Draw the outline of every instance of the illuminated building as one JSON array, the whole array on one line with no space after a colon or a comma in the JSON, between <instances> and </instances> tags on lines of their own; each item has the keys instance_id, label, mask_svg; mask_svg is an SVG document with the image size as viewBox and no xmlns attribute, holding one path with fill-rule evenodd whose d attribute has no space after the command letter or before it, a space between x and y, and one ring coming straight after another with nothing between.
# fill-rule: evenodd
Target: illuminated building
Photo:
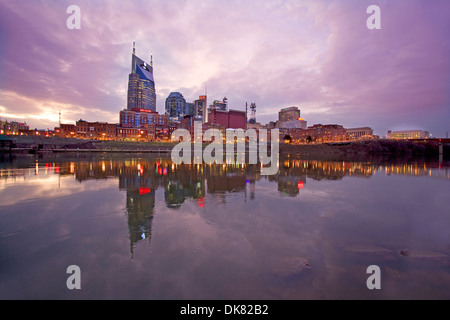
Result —
<instances>
[{"instance_id":1,"label":"illuminated building","mask_svg":"<svg viewBox=\"0 0 450 320\"><path fill-rule=\"evenodd\" d=\"M76 125L72 124L60 124L60 126L55 128L55 133L57 136L64 137L75 137L75 136L77 133Z\"/></svg>"},{"instance_id":2,"label":"illuminated building","mask_svg":"<svg viewBox=\"0 0 450 320\"><path fill-rule=\"evenodd\" d=\"M364 137L373 137L373 131L371 128L367 127L363 127L359 128L351 128L345 129L347 133L348 138L351 139L360 139Z\"/></svg>"},{"instance_id":3,"label":"illuminated building","mask_svg":"<svg viewBox=\"0 0 450 320\"><path fill-rule=\"evenodd\" d=\"M300 118L300 111L298 107L292 106L294 107L285 108L280 110L279 113L279 117L277 125L278 128L283 129L290 129L294 128L305 129L307 128L307 122L302 118Z\"/></svg>"},{"instance_id":4,"label":"illuminated building","mask_svg":"<svg viewBox=\"0 0 450 320\"><path fill-rule=\"evenodd\" d=\"M116 138L116 132L117 124L112 124L105 122L89 122L81 119L76 122L76 134L78 138L94 139L101 140L108 140Z\"/></svg>"},{"instance_id":5,"label":"illuminated building","mask_svg":"<svg viewBox=\"0 0 450 320\"><path fill-rule=\"evenodd\" d=\"M167 116L171 118L173 118L186 115L185 114L186 108L186 101L182 94L178 92L171 92L167 98L166 97L165 106L165 111Z\"/></svg>"},{"instance_id":6,"label":"illuminated building","mask_svg":"<svg viewBox=\"0 0 450 320\"><path fill-rule=\"evenodd\" d=\"M13 121L8 122L7 120L3 121L0 120L0 134L14 135L18 135L21 133L19 132L27 131L29 130L29 126L24 122L24 123Z\"/></svg>"},{"instance_id":7,"label":"illuminated building","mask_svg":"<svg viewBox=\"0 0 450 320\"><path fill-rule=\"evenodd\" d=\"M119 126L129 128L147 128L148 125L167 125L168 120L166 115L160 115L156 112L150 110L142 109L133 109L131 110L124 110L120 111L120 121Z\"/></svg>"},{"instance_id":8,"label":"illuminated building","mask_svg":"<svg viewBox=\"0 0 450 320\"><path fill-rule=\"evenodd\" d=\"M203 118L204 110L206 113L207 105L207 100L206 95L202 95L204 96L199 96L199 99L194 101L194 116Z\"/></svg>"},{"instance_id":9,"label":"illuminated building","mask_svg":"<svg viewBox=\"0 0 450 320\"><path fill-rule=\"evenodd\" d=\"M418 130L413 130L393 131L389 130L387 133L387 138L390 139L428 139L429 135L428 131Z\"/></svg>"},{"instance_id":10,"label":"illuminated building","mask_svg":"<svg viewBox=\"0 0 450 320\"><path fill-rule=\"evenodd\" d=\"M347 134L346 130L340 125L335 124L325 125L320 124L316 124L312 126L305 129L294 128L285 130L285 135L290 137L294 142L305 142L316 141L320 142L337 141L343 141L347 139Z\"/></svg>"},{"instance_id":11,"label":"illuminated building","mask_svg":"<svg viewBox=\"0 0 450 320\"><path fill-rule=\"evenodd\" d=\"M300 110L297 108L299 107L291 106L293 107L284 108L279 111L278 116L279 114L279 118L278 120L279 122L283 122L297 120L300 118Z\"/></svg>"},{"instance_id":12,"label":"illuminated building","mask_svg":"<svg viewBox=\"0 0 450 320\"><path fill-rule=\"evenodd\" d=\"M130 110L122 110L119 115L120 119L119 125L117 128L117 139L126 139L148 141L154 141L156 138L158 130L161 131L161 127L168 127L168 122L167 115L160 115L156 112L150 110L134 108Z\"/></svg>"},{"instance_id":13,"label":"illuminated building","mask_svg":"<svg viewBox=\"0 0 450 320\"><path fill-rule=\"evenodd\" d=\"M139 58L135 54L135 45L133 42L132 65L131 73L129 74L128 91L127 109L130 110L135 108L156 111L156 99L155 84L153 76L153 70L152 57L149 64Z\"/></svg>"}]
</instances>

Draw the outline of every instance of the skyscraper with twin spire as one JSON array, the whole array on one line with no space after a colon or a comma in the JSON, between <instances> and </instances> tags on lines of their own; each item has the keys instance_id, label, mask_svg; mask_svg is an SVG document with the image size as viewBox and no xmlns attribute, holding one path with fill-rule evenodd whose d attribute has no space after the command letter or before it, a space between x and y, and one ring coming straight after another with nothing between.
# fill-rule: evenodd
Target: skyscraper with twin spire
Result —
<instances>
[{"instance_id":1,"label":"skyscraper with twin spire","mask_svg":"<svg viewBox=\"0 0 450 320\"><path fill-rule=\"evenodd\" d=\"M156 112L156 99L155 84L153 76L153 68L152 57L150 58L150 65L135 55L135 42L133 42L132 63L131 73L129 75L128 90L127 109L130 110L134 108L150 110Z\"/></svg>"}]
</instances>

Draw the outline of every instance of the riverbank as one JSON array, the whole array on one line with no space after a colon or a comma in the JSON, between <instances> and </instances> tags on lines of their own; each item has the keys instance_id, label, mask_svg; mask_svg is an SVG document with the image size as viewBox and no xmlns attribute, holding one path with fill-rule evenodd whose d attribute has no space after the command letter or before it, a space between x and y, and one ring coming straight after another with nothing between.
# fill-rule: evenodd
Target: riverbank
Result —
<instances>
[{"instance_id":1,"label":"riverbank","mask_svg":"<svg viewBox=\"0 0 450 320\"><path fill-rule=\"evenodd\" d=\"M435 158L439 157L439 148L437 144L431 143L422 143L409 141L389 140L373 140L369 141L360 141L358 142L329 144L325 143L317 144L303 144L299 145L287 144L280 144L280 153L285 154L296 155L305 157L332 160L346 160L380 158L401 158L405 159L412 158ZM447 143L444 147L443 154L445 159L449 159L450 147Z\"/></svg>"},{"instance_id":2,"label":"riverbank","mask_svg":"<svg viewBox=\"0 0 450 320\"><path fill-rule=\"evenodd\" d=\"M328 160L359 160L370 159L375 157L390 158L433 158L439 156L439 148L437 143L431 141L419 142L391 140L373 140L369 141L364 141L340 143L303 144L299 145L280 143L280 154L291 155ZM144 153L169 153L177 143L173 142L148 142L83 140L70 138L48 137L50 138L27 136L12 136L12 148L3 150L3 152L23 153L90 152ZM443 159L449 159L450 149L450 144L445 144L443 150Z\"/></svg>"}]
</instances>

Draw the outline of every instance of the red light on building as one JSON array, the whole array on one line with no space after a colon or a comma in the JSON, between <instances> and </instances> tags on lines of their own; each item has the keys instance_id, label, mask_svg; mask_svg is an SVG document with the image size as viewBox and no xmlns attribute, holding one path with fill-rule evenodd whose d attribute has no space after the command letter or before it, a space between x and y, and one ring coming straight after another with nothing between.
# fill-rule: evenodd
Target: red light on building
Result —
<instances>
[{"instance_id":1,"label":"red light on building","mask_svg":"<svg viewBox=\"0 0 450 320\"><path fill-rule=\"evenodd\" d=\"M199 96L199 100L206 100L206 95L201 95L203 96Z\"/></svg>"},{"instance_id":2,"label":"red light on building","mask_svg":"<svg viewBox=\"0 0 450 320\"><path fill-rule=\"evenodd\" d=\"M140 187L139 190L139 194L141 195L146 194L151 192L151 188L145 187Z\"/></svg>"},{"instance_id":3,"label":"red light on building","mask_svg":"<svg viewBox=\"0 0 450 320\"><path fill-rule=\"evenodd\" d=\"M303 181L299 181L297 185L297 188L300 189L304 188L304 182Z\"/></svg>"}]
</instances>

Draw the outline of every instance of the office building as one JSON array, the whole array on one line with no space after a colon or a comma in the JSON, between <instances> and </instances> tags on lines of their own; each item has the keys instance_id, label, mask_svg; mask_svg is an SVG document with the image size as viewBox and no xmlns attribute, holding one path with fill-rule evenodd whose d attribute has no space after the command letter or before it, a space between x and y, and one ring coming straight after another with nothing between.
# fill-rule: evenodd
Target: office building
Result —
<instances>
[{"instance_id":1,"label":"office building","mask_svg":"<svg viewBox=\"0 0 450 320\"><path fill-rule=\"evenodd\" d=\"M371 128L367 127L363 127L359 128L349 128L345 129L347 133L347 137L350 139L358 139L369 138L373 137L373 131Z\"/></svg>"},{"instance_id":2,"label":"office building","mask_svg":"<svg viewBox=\"0 0 450 320\"><path fill-rule=\"evenodd\" d=\"M185 110L184 115L193 116L195 115L195 104L190 102L186 102L185 106Z\"/></svg>"},{"instance_id":3,"label":"office building","mask_svg":"<svg viewBox=\"0 0 450 320\"><path fill-rule=\"evenodd\" d=\"M156 112L156 101L155 82L153 76L153 69L152 56L149 64L144 61L135 55L135 45L133 42L132 65L131 72L129 75L128 89L127 110L136 109L147 109Z\"/></svg>"},{"instance_id":4,"label":"office building","mask_svg":"<svg viewBox=\"0 0 450 320\"><path fill-rule=\"evenodd\" d=\"M429 135L428 131L418 130L411 130L393 131L389 130L387 133L387 138L390 139L428 139Z\"/></svg>"},{"instance_id":5,"label":"office building","mask_svg":"<svg viewBox=\"0 0 450 320\"><path fill-rule=\"evenodd\" d=\"M177 117L184 116L186 111L186 101L182 94L178 92L171 92L167 98L166 97L165 107L165 111L167 116L171 118Z\"/></svg>"},{"instance_id":6,"label":"office building","mask_svg":"<svg viewBox=\"0 0 450 320\"><path fill-rule=\"evenodd\" d=\"M300 110L297 108L299 107L291 106L293 107L284 108L279 111L279 122L284 122L288 121L297 120L300 118Z\"/></svg>"},{"instance_id":7,"label":"office building","mask_svg":"<svg viewBox=\"0 0 450 320\"><path fill-rule=\"evenodd\" d=\"M203 95L198 97L200 98L194 101L194 116L204 118L203 116L207 109L207 100L206 95ZM204 120L203 122L205 122Z\"/></svg>"}]
</instances>

